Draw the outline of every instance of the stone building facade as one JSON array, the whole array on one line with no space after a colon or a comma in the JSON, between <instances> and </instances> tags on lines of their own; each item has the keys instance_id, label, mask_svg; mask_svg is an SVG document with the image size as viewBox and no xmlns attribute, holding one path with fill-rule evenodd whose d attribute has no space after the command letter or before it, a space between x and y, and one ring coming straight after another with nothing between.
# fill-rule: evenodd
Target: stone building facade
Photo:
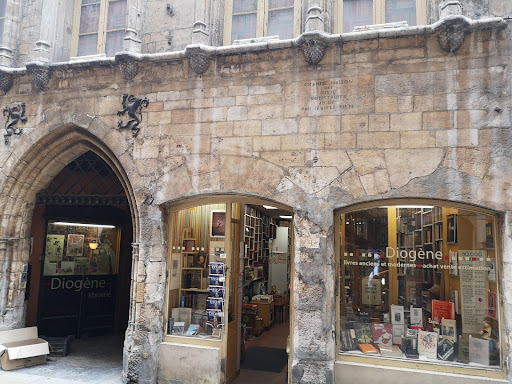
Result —
<instances>
[{"instance_id":1,"label":"stone building facade","mask_svg":"<svg viewBox=\"0 0 512 384\"><path fill-rule=\"evenodd\" d=\"M338 281L335 242L335 211L358 203L405 199L434 199L486 208L498 212L501 221L497 233L502 250L499 264L504 365L490 382L511 382L508 370L512 317L510 297L511 271L511 122L512 118L511 27L512 7L508 1L425 3L425 25L342 33L336 30L337 1L298 0L299 34L287 40L272 40L236 45L224 45L225 1L171 2L127 0L124 49L113 56L73 57L73 26L76 21L73 2L17 0L7 3L0 57L0 86L3 90L2 109L24 104L24 120L19 119L0 143L0 329L17 328L26 325L25 268L31 254L31 224L37 196L67 164L89 150L99 155L114 170L126 193L133 223L130 304L124 349L123 377L127 383L186 382L191 367L178 365L168 356L182 353L174 343L164 342L169 241L168 207L190 201L221 196L247 196L281 204L293 210L294 252L289 378L292 383L354 383L366 377L362 371L403 382L412 371L421 380L464 383L479 382L478 372L460 370L436 372L436 368L418 364L390 366L340 359L336 342ZM124 93L147 99L138 132L117 128ZM224 382L222 347L203 366L192 382Z\"/></svg>"}]
</instances>

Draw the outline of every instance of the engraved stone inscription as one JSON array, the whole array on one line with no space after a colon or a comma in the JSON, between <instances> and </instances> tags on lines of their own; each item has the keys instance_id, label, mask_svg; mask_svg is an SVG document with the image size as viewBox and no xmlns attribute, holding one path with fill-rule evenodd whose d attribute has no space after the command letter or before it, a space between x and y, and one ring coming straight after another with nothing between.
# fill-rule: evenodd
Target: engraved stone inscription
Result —
<instances>
[{"instance_id":1,"label":"engraved stone inscription","mask_svg":"<svg viewBox=\"0 0 512 384\"><path fill-rule=\"evenodd\" d=\"M337 80L329 80L313 82L305 82L304 87L316 87L316 95L311 95L309 99L310 105L301 107L301 111L311 111L312 109L318 111L332 110L353 109L355 104L350 103L350 99L348 95L343 93L339 86L345 84L353 84L353 79L339 79Z\"/></svg>"}]
</instances>

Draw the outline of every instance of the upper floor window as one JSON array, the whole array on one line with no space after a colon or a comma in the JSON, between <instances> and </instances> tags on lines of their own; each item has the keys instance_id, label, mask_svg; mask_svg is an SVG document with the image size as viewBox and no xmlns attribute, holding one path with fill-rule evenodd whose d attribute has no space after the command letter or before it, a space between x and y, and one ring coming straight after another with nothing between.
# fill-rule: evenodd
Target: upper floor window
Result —
<instances>
[{"instance_id":1,"label":"upper floor window","mask_svg":"<svg viewBox=\"0 0 512 384\"><path fill-rule=\"evenodd\" d=\"M298 8L299 10L299 0L226 0L226 17L225 44L231 44L236 40L240 40L264 37L265 36L277 36L281 39L288 39L298 35L300 30Z\"/></svg>"},{"instance_id":2,"label":"upper floor window","mask_svg":"<svg viewBox=\"0 0 512 384\"><path fill-rule=\"evenodd\" d=\"M108 56L112 56L123 49L123 39L125 35L126 22L127 18L127 0L77 0L75 4L74 43L73 56L85 56L105 53Z\"/></svg>"},{"instance_id":3,"label":"upper floor window","mask_svg":"<svg viewBox=\"0 0 512 384\"><path fill-rule=\"evenodd\" d=\"M7 0L0 0L0 43L3 43L3 36L5 20L6 12L6 6Z\"/></svg>"},{"instance_id":4,"label":"upper floor window","mask_svg":"<svg viewBox=\"0 0 512 384\"><path fill-rule=\"evenodd\" d=\"M336 32L352 32L356 26L363 26L377 24L400 22L405 21L410 26L426 24L426 7L425 0L340 0L340 4L338 4Z\"/></svg>"}]
</instances>

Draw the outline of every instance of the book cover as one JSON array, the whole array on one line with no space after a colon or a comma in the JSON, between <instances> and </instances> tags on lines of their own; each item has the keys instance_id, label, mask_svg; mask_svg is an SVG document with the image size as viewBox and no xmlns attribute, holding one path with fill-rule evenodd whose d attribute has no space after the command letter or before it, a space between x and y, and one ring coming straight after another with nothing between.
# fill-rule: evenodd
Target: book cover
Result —
<instances>
[{"instance_id":1,"label":"book cover","mask_svg":"<svg viewBox=\"0 0 512 384\"><path fill-rule=\"evenodd\" d=\"M405 334L405 325L403 324L393 324L392 327L393 340L393 344L398 345L400 345Z\"/></svg>"},{"instance_id":2,"label":"book cover","mask_svg":"<svg viewBox=\"0 0 512 384\"><path fill-rule=\"evenodd\" d=\"M174 322L172 329L173 330L173 334L183 334L185 325L185 322Z\"/></svg>"},{"instance_id":3,"label":"book cover","mask_svg":"<svg viewBox=\"0 0 512 384\"><path fill-rule=\"evenodd\" d=\"M455 289L450 288L450 301L454 303L454 307L455 311L456 314L460 314L460 310L458 301L459 297L459 295L458 290L453 290Z\"/></svg>"},{"instance_id":4,"label":"book cover","mask_svg":"<svg viewBox=\"0 0 512 384\"><path fill-rule=\"evenodd\" d=\"M448 339L444 338L446 339L440 339L438 343L438 357L440 360L449 361L453 361L456 357L455 341Z\"/></svg>"},{"instance_id":5,"label":"book cover","mask_svg":"<svg viewBox=\"0 0 512 384\"><path fill-rule=\"evenodd\" d=\"M418 308L411 305L410 308L410 325L412 326L419 327L423 327L423 312L422 308Z\"/></svg>"},{"instance_id":6,"label":"book cover","mask_svg":"<svg viewBox=\"0 0 512 384\"><path fill-rule=\"evenodd\" d=\"M455 319L454 305L452 302L436 300L432 300L432 309L431 313L432 317L431 316L432 321L436 324L441 324L442 319Z\"/></svg>"},{"instance_id":7,"label":"book cover","mask_svg":"<svg viewBox=\"0 0 512 384\"><path fill-rule=\"evenodd\" d=\"M357 343L356 334L354 329L349 329L345 330L342 330L341 333L340 337L341 345L341 350L344 351L357 350L358 348Z\"/></svg>"},{"instance_id":8,"label":"book cover","mask_svg":"<svg viewBox=\"0 0 512 384\"><path fill-rule=\"evenodd\" d=\"M379 346L380 352L382 356L389 357L403 357L403 353L399 347L395 345L385 346L381 345L383 346Z\"/></svg>"},{"instance_id":9,"label":"book cover","mask_svg":"<svg viewBox=\"0 0 512 384\"><path fill-rule=\"evenodd\" d=\"M420 356L422 356L433 359L437 359L437 352L438 342L437 333L433 332L423 331L419 331L418 336L418 352Z\"/></svg>"},{"instance_id":10,"label":"book cover","mask_svg":"<svg viewBox=\"0 0 512 384\"><path fill-rule=\"evenodd\" d=\"M358 344L359 349L365 354L379 354L379 351L374 345L370 344Z\"/></svg>"},{"instance_id":11,"label":"book cover","mask_svg":"<svg viewBox=\"0 0 512 384\"><path fill-rule=\"evenodd\" d=\"M373 338L371 323L356 323L355 325L354 323L354 328L356 335L357 342L361 344L367 344L371 342L372 342Z\"/></svg>"},{"instance_id":12,"label":"book cover","mask_svg":"<svg viewBox=\"0 0 512 384\"><path fill-rule=\"evenodd\" d=\"M457 362L468 364L469 362L469 340L467 336L465 337L461 336L458 341L458 347Z\"/></svg>"},{"instance_id":13,"label":"book cover","mask_svg":"<svg viewBox=\"0 0 512 384\"><path fill-rule=\"evenodd\" d=\"M404 324L404 307L400 305L391 305L391 320L392 324Z\"/></svg>"},{"instance_id":14,"label":"book cover","mask_svg":"<svg viewBox=\"0 0 512 384\"><path fill-rule=\"evenodd\" d=\"M392 324L382 323L372 323L373 331L373 340L374 344L383 345L391 345L393 336L393 329Z\"/></svg>"},{"instance_id":15,"label":"book cover","mask_svg":"<svg viewBox=\"0 0 512 384\"><path fill-rule=\"evenodd\" d=\"M185 336L193 336L198 334L201 328L202 327L198 324L191 324L188 328L185 334Z\"/></svg>"},{"instance_id":16,"label":"book cover","mask_svg":"<svg viewBox=\"0 0 512 384\"><path fill-rule=\"evenodd\" d=\"M475 338L470 335L469 338L469 361L471 362L488 366L490 365L490 347L488 339Z\"/></svg>"},{"instance_id":17,"label":"book cover","mask_svg":"<svg viewBox=\"0 0 512 384\"><path fill-rule=\"evenodd\" d=\"M457 340L457 335L456 320L448 319L442 319L441 322L441 333L440 337L444 339L448 339L453 341L454 342L458 341Z\"/></svg>"}]
</instances>

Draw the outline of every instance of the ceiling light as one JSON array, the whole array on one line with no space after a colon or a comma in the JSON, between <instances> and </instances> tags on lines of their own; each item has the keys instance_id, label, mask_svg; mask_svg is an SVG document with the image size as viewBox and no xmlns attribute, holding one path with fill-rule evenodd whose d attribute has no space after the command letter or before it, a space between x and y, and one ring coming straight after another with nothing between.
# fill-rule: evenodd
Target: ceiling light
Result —
<instances>
[{"instance_id":1,"label":"ceiling light","mask_svg":"<svg viewBox=\"0 0 512 384\"><path fill-rule=\"evenodd\" d=\"M285 219L292 219L292 216L280 215L280 218Z\"/></svg>"},{"instance_id":2,"label":"ceiling light","mask_svg":"<svg viewBox=\"0 0 512 384\"><path fill-rule=\"evenodd\" d=\"M278 209L278 208L271 206L267 205L263 205L263 207L267 209L272 210Z\"/></svg>"},{"instance_id":3,"label":"ceiling light","mask_svg":"<svg viewBox=\"0 0 512 384\"><path fill-rule=\"evenodd\" d=\"M54 222L50 224L66 226L89 227L108 228L115 228L115 226L114 225L94 224L84 223L64 222Z\"/></svg>"}]
</instances>

